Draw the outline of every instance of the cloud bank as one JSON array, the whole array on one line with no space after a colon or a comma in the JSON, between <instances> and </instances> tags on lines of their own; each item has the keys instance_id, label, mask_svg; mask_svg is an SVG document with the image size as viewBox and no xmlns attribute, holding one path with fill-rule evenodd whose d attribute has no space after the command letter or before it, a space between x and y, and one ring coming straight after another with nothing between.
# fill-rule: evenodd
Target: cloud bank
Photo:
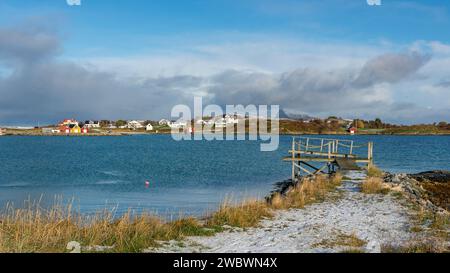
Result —
<instances>
[{"instance_id":1,"label":"cloud bank","mask_svg":"<svg viewBox=\"0 0 450 273\"><path fill-rule=\"evenodd\" d=\"M321 116L332 115L369 118L381 117L385 120L406 123L450 120L450 100L438 100L432 107L421 104L420 98L409 99L408 92L424 92L423 98L431 93L441 99L449 92L448 79L437 79L435 73L445 60L450 60L450 54L444 54L440 45L440 57L435 63L430 52L424 53L416 48L397 53L383 52L372 48L365 54L351 53L353 49L343 46L317 46L292 44L288 47L274 46L270 51L263 45L256 43L239 46L219 45L196 47L198 54L191 55L179 53L169 60L161 60L161 56L150 56L130 62L129 57L107 62L95 58L88 62L61 58L62 46L61 38L55 33L42 28L0 28L0 124L33 124L38 121L51 123L69 117L81 119L156 119L169 116L171 108L177 104L192 104L194 96L202 95L207 103L225 104L278 104L289 111ZM418 90L404 90L407 83L414 83ZM163 64L170 64L173 69L167 74Z\"/></svg>"}]
</instances>

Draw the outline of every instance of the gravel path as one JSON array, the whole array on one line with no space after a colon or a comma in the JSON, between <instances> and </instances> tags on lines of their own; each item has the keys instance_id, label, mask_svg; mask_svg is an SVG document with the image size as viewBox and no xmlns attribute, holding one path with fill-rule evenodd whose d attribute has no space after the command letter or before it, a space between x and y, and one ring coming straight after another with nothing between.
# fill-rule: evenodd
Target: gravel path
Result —
<instances>
[{"instance_id":1,"label":"gravel path","mask_svg":"<svg viewBox=\"0 0 450 273\"><path fill-rule=\"evenodd\" d=\"M232 229L211 237L191 237L183 242L170 242L160 249L148 251L167 252L194 252L257 253L280 252L284 253L321 252L340 252L355 248L355 244L362 250L366 252L379 252L382 244L400 245L408 241L412 235L409 231L410 227L410 220L409 210L395 197L391 195L366 195L359 192L359 184L365 176L359 172L350 172L345 175L352 180L345 180L337 192L331 194L326 202L309 205L304 209L294 209L286 211L277 211L274 219L262 221L260 227L247 229Z\"/></svg>"}]
</instances>

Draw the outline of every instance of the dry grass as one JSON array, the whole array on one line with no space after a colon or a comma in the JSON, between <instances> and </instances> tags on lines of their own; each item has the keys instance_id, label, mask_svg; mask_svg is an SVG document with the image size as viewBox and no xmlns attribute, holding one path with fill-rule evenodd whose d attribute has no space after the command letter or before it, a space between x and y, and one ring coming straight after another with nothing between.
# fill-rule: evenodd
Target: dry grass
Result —
<instances>
[{"instance_id":1,"label":"dry grass","mask_svg":"<svg viewBox=\"0 0 450 273\"><path fill-rule=\"evenodd\" d=\"M361 185L361 190L363 193L370 194L386 194L390 191L389 190L388 188L384 187L384 183L382 179L377 177L368 177Z\"/></svg>"},{"instance_id":2,"label":"dry grass","mask_svg":"<svg viewBox=\"0 0 450 273\"><path fill-rule=\"evenodd\" d=\"M138 215L129 212L120 217L115 218L112 212L104 211L92 216L84 216L73 211L71 205L63 206L58 203L49 209L44 209L35 204L29 206L24 209L16 209L9 207L0 215L0 252L64 252L68 242L77 241L83 246L114 246L113 252L139 252L146 248L157 245L156 240L176 240L191 235L210 235L212 231L205 229L193 218L189 218L167 223L158 218L145 213Z\"/></svg>"},{"instance_id":3,"label":"dry grass","mask_svg":"<svg viewBox=\"0 0 450 273\"><path fill-rule=\"evenodd\" d=\"M238 205L234 205L227 201L222 204L217 212L213 213L207 220L207 226L212 227L222 226L227 225L235 227L239 227L244 228L257 226L261 219L266 218L271 218L273 214L266 202L257 200L249 200Z\"/></svg>"},{"instance_id":4,"label":"dry grass","mask_svg":"<svg viewBox=\"0 0 450 273\"><path fill-rule=\"evenodd\" d=\"M285 196L275 196L270 203L258 200L249 200L239 204L233 204L227 201L222 204L218 211L209 216L203 225L194 218L182 218L176 221L168 222L147 213L136 214L131 211L119 217L115 217L114 213L110 211L102 211L94 215L84 215L73 210L72 205L62 205L61 200L57 200L54 206L48 209L43 208L37 203L28 202L24 209L16 209L10 206L0 213L0 252L66 252L67 243L73 241L79 242L83 247L96 246L112 246L109 251L122 253L139 252L147 248L158 246L158 241L180 240L187 236L210 236L222 230L223 225L245 228L257 226L263 218L272 218L274 209L301 208L308 204L324 200L327 193L341 183L342 175L336 175L330 178L323 176L305 179L303 183L299 184Z\"/></svg>"},{"instance_id":5,"label":"dry grass","mask_svg":"<svg viewBox=\"0 0 450 273\"><path fill-rule=\"evenodd\" d=\"M250 200L238 205L234 205L229 200L223 203L217 212L213 213L207 220L207 226L214 227L227 225L231 226L244 228L257 226L263 218L271 218L273 215L273 210L295 208L302 208L307 205L315 202L319 202L324 200L328 192L334 189L342 183L342 175L336 174L331 177L327 177L323 175L316 176L313 178L306 178L300 183L299 183L284 196L280 194L275 194L272 198L269 203L257 200Z\"/></svg>"},{"instance_id":6,"label":"dry grass","mask_svg":"<svg viewBox=\"0 0 450 273\"><path fill-rule=\"evenodd\" d=\"M420 207L417 211L414 217L416 224L417 225L412 228L418 232L426 232L432 235L437 238L444 239L442 240L450 241L450 213L441 213L430 211Z\"/></svg>"},{"instance_id":7,"label":"dry grass","mask_svg":"<svg viewBox=\"0 0 450 273\"><path fill-rule=\"evenodd\" d=\"M382 245L381 252L384 253L445 253L450 251L449 249L445 247L442 241L423 241L419 241L411 242L405 245L401 246L386 245Z\"/></svg>"},{"instance_id":8,"label":"dry grass","mask_svg":"<svg viewBox=\"0 0 450 273\"><path fill-rule=\"evenodd\" d=\"M350 235L342 233L338 233L336 237L322 240L320 243L313 245L316 247L320 246L321 247L333 248L338 247L348 247L347 250L357 250L355 249L361 250L361 248L367 244L367 242L359 238L358 238L356 234L352 234Z\"/></svg>"},{"instance_id":9,"label":"dry grass","mask_svg":"<svg viewBox=\"0 0 450 273\"><path fill-rule=\"evenodd\" d=\"M299 183L293 188L284 196L277 194L273 197L270 203L272 208L277 209L302 208L307 205L315 202L319 202L324 200L328 192L334 189L342 183L342 175L336 174L329 178L322 175L315 176L314 178L306 178L300 183Z\"/></svg>"},{"instance_id":10,"label":"dry grass","mask_svg":"<svg viewBox=\"0 0 450 273\"><path fill-rule=\"evenodd\" d=\"M354 234L349 235L343 234L339 235L338 238L337 244L338 244L342 246L349 246L355 248L361 247L365 246L367 242L359 238Z\"/></svg>"},{"instance_id":11,"label":"dry grass","mask_svg":"<svg viewBox=\"0 0 450 273\"><path fill-rule=\"evenodd\" d=\"M367 176L370 177L382 177L383 175L383 171L374 165L370 165L367 170Z\"/></svg>"},{"instance_id":12,"label":"dry grass","mask_svg":"<svg viewBox=\"0 0 450 273\"><path fill-rule=\"evenodd\" d=\"M340 252L340 253L353 254L365 254L365 251L361 249L355 248L348 248L350 249L346 249Z\"/></svg>"},{"instance_id":13,"label":"dry grass","mask_svg":"<svg viewBox=\"0 0 450 273\"><path fill-rule=\"evenodd\" d=\"M450 214L447 212L436 212L415 204L412 208L416 213L412 216L413 224L414 224L409 231L416 233L416 236L407 245L397 246L385 245L382 249L383 252L398 253L450 253Z\"/></svg>"},{"instance_id":14,"label":"dry grass","mask_svg":"<svg viewBox=\"0 0 450 273\"><path fill-rule=\"evenodd\" d=\"M430 226L432 228L436 230L446 231L450 230L450 217L448 213L446 214L444 214L434 213L431 217L432 222Z\"/></svg>"}]
</instances>

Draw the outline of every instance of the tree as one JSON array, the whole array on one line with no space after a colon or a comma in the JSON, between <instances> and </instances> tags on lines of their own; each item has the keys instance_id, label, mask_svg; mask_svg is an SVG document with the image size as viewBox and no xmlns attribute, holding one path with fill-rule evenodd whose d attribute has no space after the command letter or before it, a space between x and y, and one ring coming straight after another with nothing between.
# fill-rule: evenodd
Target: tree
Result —
<instances>
[{"instance_id":1,"label":"tree","mask_svg":"<svg viewBox=\"0 0 450 273\"><path fill-rule=\"evenodd\" d=\"M108 120L101 120L100 123L100 127L107 127L111 122Z\"/></svg>"},{"instance_id":2,"label":"tree","mask_svg":"<svg viewBox=\"0 0 450 273\"><path fill-rule=\"evenodd\" d=\"M447 122L443 121L441 122L439 122L439 124L437 126L442 129L445 129L447 126L448 125Z\"/></svg>"},{"instance_id":3,"label":"tree","mask_svg":"<svg viewBox=\"0 0 450 273\"><path fill-rule=\"evenodd\" d=\"M375 126L378 130L379 129L383 128L383 123L380 118L376 118L374 124L375 122Z\"/></svg>"},{"instance_id":4,"label":"tree","mask_svg":"<svg viewBox=\"0 0 450 273\"><path fill-rule=\"evenodd\" d=\"M117 128L118 127L124 126L128 123L124 120L117 120L116 123Z\"/></svg>"},{"instance_id":5,"label":"tree","mask_svg":"<svg viewBox=\"0 0 450 273\"><path fill-rule=\"evenodd\" d=\"M360 120L355 120L353 126L354 126L359 129L361 129L365 128L365 126L364 121Z\"/></svg>"},{"instance_id":6,"label":"tree","mask_svg":"<svg viewBox=\"0 0 450 273\"><path fill-rule=\"evenodd\" d=\"M158 125L158 123L154 121L150 120L145 120L147 121L144 121L143 125L146 126L149 124L154 125Z\"/></svg>"},{"instance_id":7,"label":"tree","mask_svg":"<svg viewBox=\"0 0 450 273\"><path fill-rule=\"evenodd\" d=\"M324 124L320 124L318 127L317 132L318 130L318 134L322 134L327 130L327 126Z\"/></svg>"}]
</instances>

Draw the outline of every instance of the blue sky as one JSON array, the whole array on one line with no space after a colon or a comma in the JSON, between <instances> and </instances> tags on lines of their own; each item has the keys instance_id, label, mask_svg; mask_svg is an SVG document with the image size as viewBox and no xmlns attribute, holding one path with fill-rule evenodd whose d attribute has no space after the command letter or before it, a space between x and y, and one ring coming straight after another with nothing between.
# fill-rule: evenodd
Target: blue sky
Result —
<instances>
[{"instance_id":1,"label":"blue sky","mask_svg":"<svg viewBox=\"0 0 450 273\"><path fill-rule=\"evenodd\" d=\"M399 43L409 43L418 40L437 40L449 43L450 33L444 29L450 29L450 2L440 0L415 1L383 0L381 6L369 6L365 0L285 1L249 0L238 1L222 0L174 0L170 1L124 0L82 0L82 6L68 6L65 0L2 0L0 6L1 23L10 24L32 17L39 16L52 18L52 23L59 24L67 34L65 46L71 50L66 54L74 54L79 50L83 51L92 48L103 48L112 54L129 54L128 47L134 47L138 51L146 50L141 46L132 44L143 44L152 48L160 46L162 38L179 35L192 36L192 39L211 34L236 32L241 33L275 34L287 37L315 39L322 41L330 41L339 40L374 43L383 40Z\"/></svg>"},{"instance_id":2,"label":"blue sky","mask_svg":"<svg viewBox=\"0 0 450 273\"><path fill-rule=\"evenodd\" d=\"M326 0L322 1L266 0L153 1L143 0L81 0L81 6L68 6L65 0L0 0L0 34L4 33L3 48L0 36L0 88L11 90L19 88L22 95L54 98L61 106L71 101L77 91L80 99L95 94L106 102L102 109L87 106L82 110L46 107L54 112L40 116L41 109L27 113L15 110L13 98L0 114L0 121L29 122L30 118L48 121L71 114L85 118L155 118L167 115L174 103L189 103L194 95L201 95L212 103L224 104L253 103L279 104L289 111L321 116L336 114L348 117L382 118L395 122L406 123L450 120L449 114L450 58L450 5L448 1L428 1L382 0L382 6L369 6L365 0ZM39 65L51 71L75 70L83 80L84 85L56 85L50 75L39 75L43 79L32 86L17 86L13 79L14 72L23 73L16 77L37 77L37 71L19 69L30 52L39 56ZM361 107L349 110L348 102L337 102L335 106L297 107L309 103L307 96L327 96L333 88L338 98L352 94L362 103ZM128 98L130 94L140 101L146 99L159 102L150 110ZM116 104L111 95L128 102L119 112L106 110ZM87 84L94 77L104 81L94 80L95 86ZM294 96L299 104L292 103L288 98ZM11 33L17 34L13 40L6 38ZM365 77L365 85L355 85ZM100 88L118 89L109 92ZM26 105L21 101L16 108ZM17 48L23 49L18 57ZM33 67L38 66L33 58ZM35 42L39 47L30 46Z\"/></svg>"}]
</instances>

